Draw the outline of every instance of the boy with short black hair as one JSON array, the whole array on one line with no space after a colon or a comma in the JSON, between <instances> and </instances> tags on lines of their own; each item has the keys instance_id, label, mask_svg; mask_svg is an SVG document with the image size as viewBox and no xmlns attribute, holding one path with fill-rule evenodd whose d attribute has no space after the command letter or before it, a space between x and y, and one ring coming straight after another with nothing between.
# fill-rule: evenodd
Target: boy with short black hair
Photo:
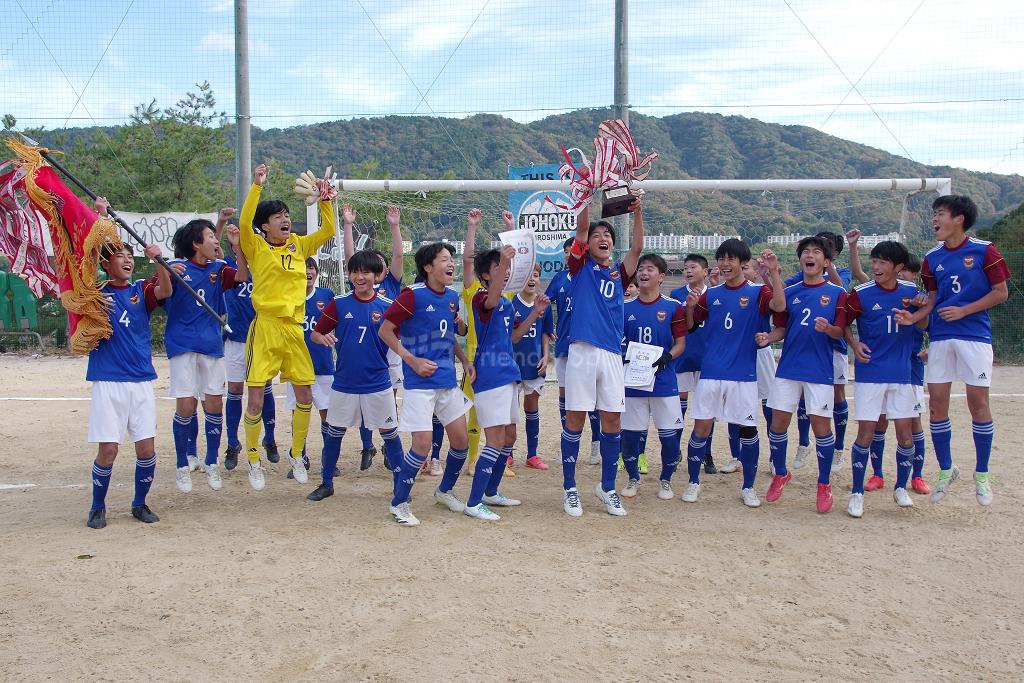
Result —
<instances>
[{"instance_id":1,"label":"boy with short black hair","mask_svg":"<svg viewBox=\"0 0 1024 683\"><path fill-rule=\"evenodd\" d=\"M929 369L928 386L932 441L940 467L939 478L930 499L935 503L944 498L960 471L953 464L950 445L951 431L948 412L951 383L958 380L965 382L968 407L971 413L976 456L975 478L977 502L984 506L991 505L993 498L988 472L994 429L989 403L993 359L991 325L988 309L1007 301L1010 272L1004 259L994 244L966 235L978 217L977 205L968 197L959 195L945 195L934 200L932 223L936 239L942 242L927 253L922 263L922 277L932 305L929 323Z\"/></svg>"}]
</instances>

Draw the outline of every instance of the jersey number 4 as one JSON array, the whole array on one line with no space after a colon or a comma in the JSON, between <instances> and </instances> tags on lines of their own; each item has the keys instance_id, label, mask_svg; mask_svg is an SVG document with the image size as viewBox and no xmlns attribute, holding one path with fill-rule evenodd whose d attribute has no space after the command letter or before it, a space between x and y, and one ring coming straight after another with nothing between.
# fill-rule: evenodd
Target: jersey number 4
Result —
<instances>
[{"instance_id":1,"label":"jersey number 4","mask_svg":"<svg viewBox=\"0 0 1024 683\"><path fill-rule=\"evenodd\" d=\"M123 324L127 329L130 324L130 320L128 316L128 310L123 310L118 320L118 324Z\"/></svg>"}]
</instances>

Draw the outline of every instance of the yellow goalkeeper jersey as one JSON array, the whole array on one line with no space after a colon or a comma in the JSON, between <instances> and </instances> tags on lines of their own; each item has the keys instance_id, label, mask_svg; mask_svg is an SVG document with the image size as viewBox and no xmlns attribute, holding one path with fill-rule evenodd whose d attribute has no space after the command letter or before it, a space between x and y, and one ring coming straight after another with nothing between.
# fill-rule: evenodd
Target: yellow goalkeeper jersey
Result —
<instances>
[{"instance_id":1,"label":"yellow goalkeeper jersey","mask_svg":"<svg viewBox=\"0 0 1024 683\"><path fill-rule=\"evenodd\" d=\"M262 236L254 232L253 221L262 190L261 186L253 184L241 211L240 248L246 259L253 280L252 303L257 314L302 324L305 314L306 288L306 258L315 255L319 248L335 235L335 218L332 204L328 201L319 202L321 225L319 230L304 237L291 233L284 244L279 246L270 245Z\"/></svg>"}]
</instances>

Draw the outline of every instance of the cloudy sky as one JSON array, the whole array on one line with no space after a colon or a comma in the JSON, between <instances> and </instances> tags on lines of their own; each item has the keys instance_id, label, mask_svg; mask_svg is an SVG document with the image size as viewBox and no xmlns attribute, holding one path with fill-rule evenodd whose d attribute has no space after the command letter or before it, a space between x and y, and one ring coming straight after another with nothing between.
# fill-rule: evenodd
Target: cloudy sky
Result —
<instances>
[{"instance_id":1,"label":"cloudy sky","mask_svg":"<svg viewBox=\"0 0 1024 683\"><path fill-rule=\"evenodd\" d=\"M1002 173L1024 173L1024 2L1005 0L885 0L630 0L630 102L636 112L659 115L698 110L811 127L920 161ZM253 122L263 129L345 118L397 114L433 114L456 117L491 111L524 122L576 108L608 106L613 98L613 0L345 0L249 0ZM233 2L229 0L8 0L0 19L0 112L16 115L20 125L55 127L122 124L136 105L153 99L166 106L205 79L211 83L221 108L234 113Z\"/></svg>"}]
</instances>

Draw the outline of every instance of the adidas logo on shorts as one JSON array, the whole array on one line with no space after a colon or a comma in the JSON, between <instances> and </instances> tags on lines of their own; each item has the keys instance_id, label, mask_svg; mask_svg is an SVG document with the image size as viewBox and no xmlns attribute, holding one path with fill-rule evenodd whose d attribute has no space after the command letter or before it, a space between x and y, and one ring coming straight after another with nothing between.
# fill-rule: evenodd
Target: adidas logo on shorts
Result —
<instances>
[{"instance_id":1,"label":"adidas logo on shorts","mask_svg":"<svg viewBox=\"0 0 1024 683\"><path fill-rule=\"evenodd\" d=\"M393 421L393 419L389 416L385 422L386 424L394 422Z\"/></svg>"},{"instance_id":2,"label":"adidas logo on shorts","mask_svg":"<svg viewBox=\"0 0 1024 683\"><path fill-rule=\"evenodd\" d=\"M749 421L751 421L754 419L752 415L748 415L745 419Z\"/></svg>"},{"instance_id":3,"label":"adidas logo on shorts","mask_svg":"<svg viewBox=\"0 0 1024 683\"><path fill-rule=\"evenodd\" d=\"M987 379L987 374L983 372L978 377L978 379L982 379L983 380Z\"/></svg>"},{"instance_id":4,"label":"adidas logo on shorts","mask_svg":"<svg viewBox=\"0 0 1024 683\"><path fill-rule=\"evenodd\" d=\"M426 309L426 312L434 312L435 310L431 303Z\"/></svg>"}]
</instances>

